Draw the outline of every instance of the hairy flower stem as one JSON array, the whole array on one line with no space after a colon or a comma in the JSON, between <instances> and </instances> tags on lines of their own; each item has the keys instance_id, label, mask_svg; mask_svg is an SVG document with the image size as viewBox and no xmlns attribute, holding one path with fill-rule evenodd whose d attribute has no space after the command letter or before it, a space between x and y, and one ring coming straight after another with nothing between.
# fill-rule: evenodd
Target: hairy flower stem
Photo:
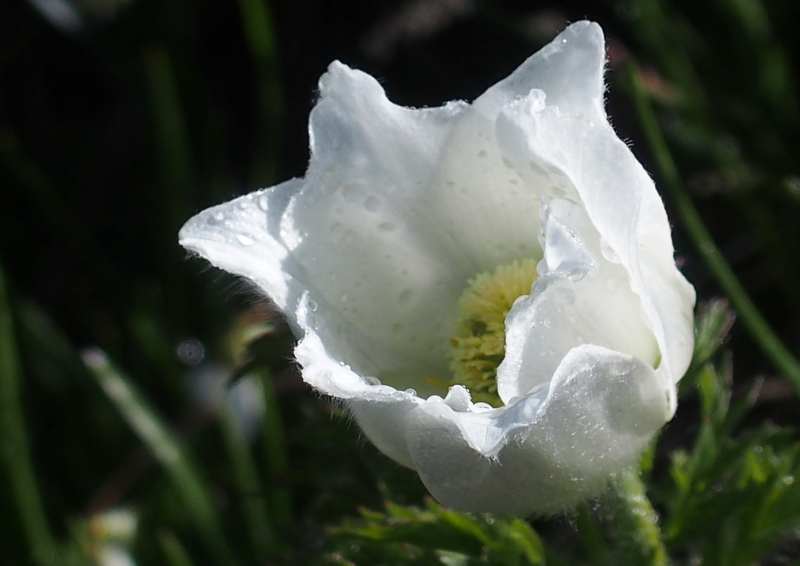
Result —
<instances>
[{"instance_id":1,"label":"hairy flower stem","mask_svg":"<svg viewBox=\"0 0 800 566\"><path fill-rule=\"evenodd\" d=\"M663 542L657 516L646 494L644 485L637 467L631 467L619 473L608 499L608 514L605 518L609 532L617 546L619 557L617 563L629 566L668 566L670 561Z\"/></svg>"}]
</instances>

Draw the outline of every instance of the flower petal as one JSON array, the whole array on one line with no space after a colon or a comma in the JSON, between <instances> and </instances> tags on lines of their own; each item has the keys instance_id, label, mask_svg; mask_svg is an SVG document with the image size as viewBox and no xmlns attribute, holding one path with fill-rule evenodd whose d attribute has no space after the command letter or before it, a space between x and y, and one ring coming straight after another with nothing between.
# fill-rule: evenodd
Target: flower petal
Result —
<instances>
[{"instance_id":1,"label":"flower petal","mask_svg":"<svg viewBox=\"0 0 800 566\"><path fill-rule=\"evenodd\" d=\"M523 163L530 162L547 171L553 181L559 183L567 199L574 199L583 205L590 227L599 234L600 256L623 267L630 278L630 287L640 299L645 323L657 339L666 381L677 382L688 367L693 347L692 313L695 292L675 266L669 224L661 201L652 182L625 144L615 134L605 118L599 119L594 115L563 115L559 108L540 108L540 103L527 97L506 105L497 120L498 139L503 151L519 171L524 171Z\"/></svg>"},{"instance_id":2,"label":"flower petal","mask_svg":"<svg viewBox=\"0 0 800 566\"><path fill-rule=\"evenodd\" d=\"M407 449L405 429L406 419L415 406L423 401L412 391L399 391L395 388L378 384L377 379L362 376L356 373L347 365L333 358L320 337L314 323L315 318L307 293L301 299L297 314L303 337L295 350L295 357L302 367L304 380L316 389L346 401L349 409L361 425L367 437L384 453L403 465L414 467Z\"/></svg>"},{"instance_id":3,"label":"flower petal","mask_svg":"<svg viewBox=\"0 0 800 566\"><path fill-rule=\"evenodd\" d=\"M506 355L498 370L498 388L501 399L506 403L551 380L562 359L573 348L582 344L592 344L634 356L653 366L657 365L659 350L653 334L646 325L640 299L632 290L629 277L623 266L608 261L601 254L599 237L580 206L561 199L554 199L543 206L545 256L539 267L540 276L534 284L530 295L518 299L506 318ZM665 389L672 389L672 382L664 385Z\"/></svg>"},{"instance_id":4,"label":"flower petal","mask_svg":"<svg viewBox=\"0 0 800 566\"><path fill-rule=\"evenodd\" d=\"M559 366L550 385L549 394L533 418L524 411L516 429L495 458L486 455L470 443L462 432L459 421L472 415L454 411L444 404L421 404L414 411L414 419L409 419L409 451L420 477L434 496L445 505L475 511L528 514L533 510L542 514L558 511L600 491L614 472L634 462L653 434L669 416L670 408L661 383L650 366L636 358L591 345L584 345L571 350ZM505 428L514 430L514 424L504 423Z\"/></svg>"},{"instance_id":5,"label":"flower petal","mask_svg":"<svg viewBox=\"0 0 800 566\"><path fill-rule=\"evenodd\" d=\"M293 307L301 290L284 266L289 259L289 255L279 236L279 229L282 216L291 197L302 186L303 180L293 179L267 190L256 192L210 208L198 213L183 226L179 235L179 243L185 248L202 256L219 268L248 278L267 294L280 310Z\"/></svg>"},{"instance_id":6,"label":"flower petal","mask_svg":"<svg viewBox=\"0 0 800 566\"><path fill-rule=\"evenodd\" d=\"M559 108L563 114L582 113L596 113L600 116L605 116L602 103L604 90L603 73L605 61L605 48L603 32L598 24L581 20L569 26L552 41L529 58L508 77L489 89L473 103L474 107L491 119L495 118L504 106L518 97L528 95L531 90L538 89L546 93L548 104Z\"/></svg>"}]
</instances>

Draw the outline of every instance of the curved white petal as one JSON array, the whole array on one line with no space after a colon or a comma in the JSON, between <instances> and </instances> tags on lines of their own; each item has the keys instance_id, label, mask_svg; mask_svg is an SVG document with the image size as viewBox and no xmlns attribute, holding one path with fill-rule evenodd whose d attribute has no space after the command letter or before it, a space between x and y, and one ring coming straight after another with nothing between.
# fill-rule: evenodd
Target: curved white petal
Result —
<instances>
[{"instance_id":1,"label":"curved white petal","mask_svg":"<svg viewBox=\"0 0 800 566\"><path fill-rule=\"evenodd\" d=\"M519 171L525 171L525 162L535 169L544 169L553 181L559 183L565 198L579 203L589 222L582 223L598 235L597 250L593 255L601 265L619 264L630 280L627 285L641 300L630 303L633 308L641 302L642 320L654 335L659 347L659 360L647 359L651 364L663 359L659 372L672 392L671 407L675 408L674 387L667 384L677 382L686 370L690 361L693 347L692 311L694 304L694 290L675 267L670 229L663 206L652 182L623 142L616 136L605 118L600 119L594 114L565 115L557 108L543 107L534 94L504 106L497 122L499 144ZM619 280L608 273L598 272L598 277L618 286ZM626 321L636 321L635 312L629 312Z\"/></svg>"},{"instance_id":2,"label":"curved white petal","mask_svg":"<svg viewBox=\"0 0 800 566\"><path fill-rule=\"evenodd\" d=\"M558 198L543 205L545 257L539 265L539 278L535 281L530 295L517 300L506 319L506 357L498 369L498 387L501 398L506 403L551 380L556 368L571 349L582 344L592 344L635 356L654 367L661 356L653 333L646 324L640 298L632 291L630 278L624 267L603 257L600 248L600 237L589 221L582 206ZM667 390L672 390L674 385L670 382L662 386Z\"/></svg>"},{"instance_id":3,"label":"curved white petal","mask_svg":"<svg viewBox=\"0 0 800 566\"><path fill-rule=\"evenodd\" d=\"M458 412L443 403L418 404L409 420L409 451L420 477L434 496L446 505L476 511L528 514L558 511L600 491L614 472L634 462L653 434L669 416L669 402L652 367L637 358L595 346L584 345L571 350L563 359L552 379L546 400L532 411L520 411L521 420L502 423L510 433L501 450L494 456L486 454L472 444L464 433L464 421L474 421L475 415L468 412ZM527 401L523 398L509 407L508 412ZM485 426L491 428L490 417Z\"/></svg>"},{"instance_id":4,"label":"curved white petal","mask_svg":"<svg viewBox=\"0 0 800 566\"><path fill-rule=\"evenodd\" d=\"M301 179L293 179L270 189L249 194L229 202L206 209L189 220L182 228L179 235L179 243L185 248L202 256L219 268L248 278L267 294L280 309L292 312L300 291L300 285L295 282L285 265L289 260L289 254L279 237L279 228L282 216L291 197L299 190L303 183Z\"/></svg>"},{"instance_id":5,"label":"curved white petal","mask_svg":"<svg viewBox=\"0 0 800 566\"><path fill-rule=\"evenodd\" d=\"M549 105L558 107L565 114L594 112L601 116L605 116L603 108L605 45L602 29L595 22L581 21L571 25L547 45L530 57L508 77L490 88L472 104L475 108L493 120L505 105L521 96L525 96L535 89L546 93Z\"/></svg>"},{"instance_id":6,"label":"curved white petal","mask_svg":"<svg viewBox=\"0 0 800 566\"><path fill-rule=\"evenodd\" d=\"M447 350L456 312L456 300L470 276L516 258L537 256L538 202L530 187L523 186L516 174L502 164L491 122L464 104L454 102L439 109L415 110L392 105L374 78L335 63L321 81L321 99L311 115L312 157L303 189L293 198L281 231L295 258L304 268L303 276L322 313L336 310L349 324L340 333L359 346L363 355L346 360L359 372L375 375L399 387L413 386L421 392L432 392L430 384L417 378L422 376L448 380Z\"/></svg>"}]
</instances>

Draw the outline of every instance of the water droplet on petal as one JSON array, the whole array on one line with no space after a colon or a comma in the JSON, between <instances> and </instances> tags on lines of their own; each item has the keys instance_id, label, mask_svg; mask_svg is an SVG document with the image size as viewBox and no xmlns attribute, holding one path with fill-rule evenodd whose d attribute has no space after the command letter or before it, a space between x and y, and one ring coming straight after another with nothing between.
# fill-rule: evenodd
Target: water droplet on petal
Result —
<instances>
[{"instance_id":1,"label":"water droplet on petal","mask_svg":"<svg viewBox=\"0 0 800 566\"><path fill-rule=\"evenodd\" d=\"M237 242L243 246L250 246L256 243L254 239L250 236L242 234L236 234L236 238Z\"/></svg>"},{"instance_id":2,"label":"water droplet on petal","mask_svg":"<svg viewBox=\"0 0 800 566\"><path fill-rule=\"evenodd\" d=\"M367 210L371 212L377 211L380 205L380 200L372 195L365 200L364 205Z\"/></svg>"},{"instance_id":3,"label":"water droplet on petal","mask_svg":"<svg viewBox=\"0 0 800 566\"><path fill-rule=\"evenodd\" d=\"M378 225L378 229L384 232L390 232L395 231L397 227L394 223L390 222L384 222Z\"/></svg>"},{"instance_id":4,"label":"water droplet on petal","mask_svg":"<svg viewBox=\"0 0 800 566\"><path fill-rule=\"evenodd\" d=\"M337 222L332 224L329 231L330 237L332 242L337 242L341 240L344 232L344 226L340 223Z\"/></svg>"},{"instance_id":5,"label":"water droplet on petal","mask_svg":"<svg viewBox=\"0 0 800 566\"><path fill-rule=\"evenodd\" d=\"M486 158L488 155L487 151L483 150L480 150L477 154L478 157L481 158Z\"/></svg>"},{"instance_id":6,"label":"water droplet on petal","mask_svg":"<svg viewBox=\"0 0 800 566\"><path fill-rule=\"evenodd\" d=\"M267 212L268 208L268 197L265 195L260 195L257 200L257 204L260 210Z\"/></svg>"},{"instance_id":7,"label":"water droplet on petal","mask_svg":"<svg viewBox=\"0 0 800 566\"><path fill-rule=\"evenodd\" d=\"M211 218L212 223L219 223L225 220L225 215L221 212L214 212Z\"/></svg>"},{"instance_id":8,"label":"water droplet on petal","mask_svg":"<svg viewBox=\"0 0 800 566\"><path fill-rule=\"evenodd\" d=\"M401 292L399 296L399 300L400 304L407 304L411 298L414 292L410 289L406 289Z\"/></svg>"},{"instance_id":9,"label":"water droplet on petal","mask_svg":"<svg viewBox=\"0 0 800 566\"><path fill-rule=\"evenodd\" d=\"M613 263L620 263L620 260L617 254L606 240L601 238L600 245L600 249L602 254L604 258Z\"/></svg>"},{"instance_id":10,"label":"water droplet on petal","mask_svg":"<svg viewBox=\"0 0 800 566\"><path fill-rule=\"evenodd\" d=\"M349 202L353 202L356 198L358 189L356 185L348 184L341 187L340 192L345 201Z\"/></svg>"},{"instance_id":11,"label":"water droplet on petal","mask_svg":"<svg viewBox=\"0 0 800 566\"><path fill-rule=\"evenodd\" d=\"M573 282L577 282L582 280L587 274L585 269L574 269L567 274L567 279Z\"/></svg>"}]
</instances>

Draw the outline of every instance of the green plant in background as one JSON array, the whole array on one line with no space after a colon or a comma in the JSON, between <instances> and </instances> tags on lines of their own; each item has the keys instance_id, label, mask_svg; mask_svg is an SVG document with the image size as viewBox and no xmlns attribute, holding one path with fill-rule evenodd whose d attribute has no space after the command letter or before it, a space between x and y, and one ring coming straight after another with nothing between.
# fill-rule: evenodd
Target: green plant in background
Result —
<instances>
[{"instance_id":1,"label":"green plant in background","mask_svg":"<svg viewBox=\"0 0 800 566\"><path fill-rule=\"evenodd\" d=\"M585 7L519 7L510 2L475 2L424 35L409 31L411 3L379 9L346 3L329 10L318 24L285 3L256 0L216 4L136 1L118 8L112 18L84 11L82 29L61 35L29 7L0 7L0 372L0 562L12 564L104 564L113 559L146 564L527 564L572 565L653 564L765 565L798 563L797 398L797 337L800 318L798 124L796 77L798 48L791 30L799 10L792 1L722 0L706 3L635 0ZM698 314L694 360L681 385L679 414L640 461L640 473L664 546L643 544L620 534L623 514L613 512L613 495L602 496L554 517L532 519L455 512L429 500L416 476L388 461L363 440L339 408L303 389L290 356L292 337L248 290L230 298L231 282L188 261L172 242L180 223L197 209L299 172L305 140L290 142L313 98L313 81L333 56L385 78L405 103L436 104L463 91L453 85L464 61L496 78L563 28L563 20L598 19L610 35L611 114L619 134L639 141L633 148L663 191L686 272L705 301ZM356 43L367 36L374 42L392 36L393 60L362 60ZM301 54L319 51L305 83L296 87ZM739 318L735 328L727 303L708 299L724 294ZM483 45L480 57L452 46ZM629 113L619 108L625 87L631 94ZM403 91L401 76L415 76L415 84ZM241 76L230 71L234 60L246 67ZM730 330L730 351L721 348Z\"/></svg>"}]
</instances>

